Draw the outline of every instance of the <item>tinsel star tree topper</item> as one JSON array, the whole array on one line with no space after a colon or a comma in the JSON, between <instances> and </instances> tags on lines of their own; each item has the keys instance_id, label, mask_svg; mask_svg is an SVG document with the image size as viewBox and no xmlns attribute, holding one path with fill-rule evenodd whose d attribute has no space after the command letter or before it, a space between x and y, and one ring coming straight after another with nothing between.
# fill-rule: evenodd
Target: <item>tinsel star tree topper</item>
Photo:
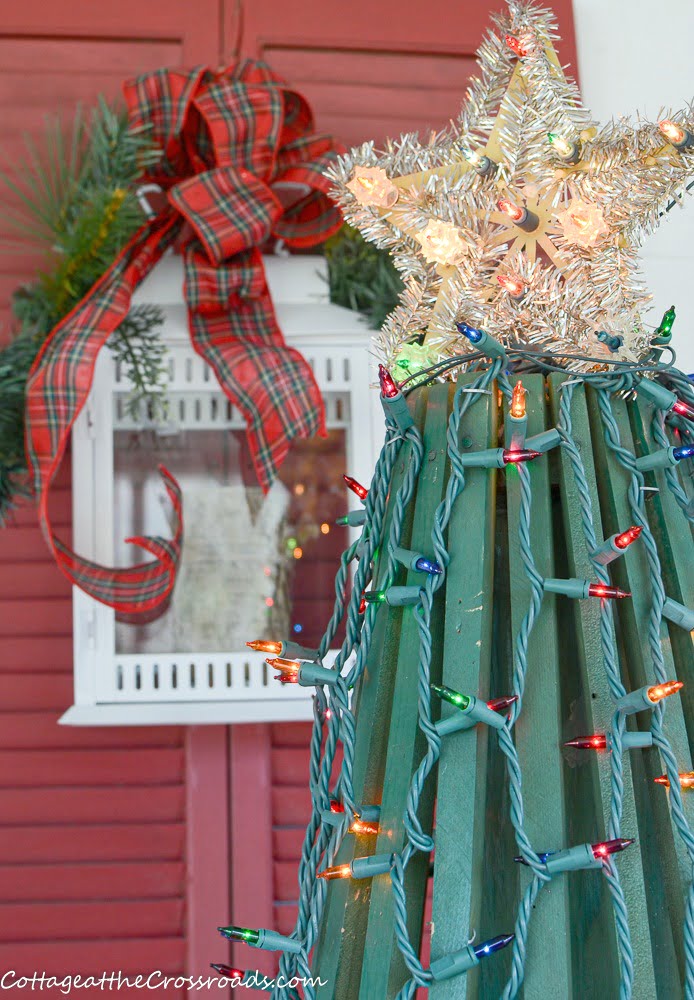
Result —
<instances>
[{"instance_id":1,"label":"tinsel star tree topper","mask_svg":"<svg viewBox=\"0 0 694 1000\"><path fill-rule=\"evenodd\" d=\"M567 367L590 371L599 363L640 361L649 353L655 332L645 317L650 304L637 257L639 246L694 173L694 111L691 107L663 118L659 123L614 121L599 129L582 104L577 85L565 76L554 49L555 24L550 11L512 0L482 44L478 54L480 75L473 80L457 123L425 143L412 133L387 143L385 151L378 153L371 142L353 150L331 171L345 218L371 242L389 250L405 281L405 292L381 331L380 354L386 365L411 366L411 344L419 346L418 367L456 356L471 346L455 324L483 329L508 347L519 346L563 355Z\"/></svg>"}]
</instances>

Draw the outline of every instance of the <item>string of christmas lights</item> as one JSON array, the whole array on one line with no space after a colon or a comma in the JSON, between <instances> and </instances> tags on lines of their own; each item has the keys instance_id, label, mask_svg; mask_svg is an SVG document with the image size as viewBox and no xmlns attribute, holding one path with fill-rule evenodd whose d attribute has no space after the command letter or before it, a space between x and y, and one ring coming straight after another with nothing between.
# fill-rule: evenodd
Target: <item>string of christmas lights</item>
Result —
<instances>
[{"instance_id":1,"label":"string of christmas lights","mask_svg":"<svg viewBox=\"0 0 694 1000\"><path fill-rule=\"evenodd\" d=\"M431 689L438 698L442 697L458 709L459 719L454 717L454 725L447 728L449 733L483 722L494 727L501 726L506 733L517 720L522 691L484 703L475 697L435 686ZM351 798L349 784L343 772L339 784L342 800L331 805L328 799L322 811L344 816L344 822L336 826L330 823L326 824L330 831L322 843L326 863L334 858L341 839L350 832L365 835L374 835L379 831L378 818L372 815L367 819L356 805L352 808L344 804ZM347 867L328 863L323 867L318 861L312 879L313 883L330 881L336 877L369 878L390 874L392 879L397 868L391 855L373 855L358 859ZM531 848L521 856L526 864L541 871L546 878L568 869L560 867L565 864L571 867L594 867L586 850L581 847L536 853ZM617 704L617 715L641 710L649 706L655 708L662 699L676 693L681 687L681 682L670 682L665 679L629 695L622 689ZM428 579L437 582L445 575L445 555L439 561L405 549L394 543L397 539L391 535L391 550L389 554L392 569L397 562L425 573ZM600 562L600 556L610 549L616 558L629 546L637 542L646 528L647 524L634 524L628 529L609 538L601 545L597 545L594 539L587 539L587 545L591 550L596 566L604 572L605 563ZM614 730L599 737L585 738L594 749L608 749L614 757L621 756L623 750L652 744L652 734L640 734L643 742L629 740L630 733L619 733L619 726ZM395 606L411 605L415 610L419 610L424 589L419 587L401 588L387 586L371 592L377 595L376 600L367 602L374 610L383 604L394 606L388 599L389 592L395 591L396 599ZM286 956L297 953L294 945L288 949L284 941L279 941L269 932L259 933L256 947L268 946L265 942L269 941L271 947L279 947L283 953L283 964L293 967ZM397 422L388 412L391 399L398 399L400 392L391 395L381 394L388 418L389 440L397 447L402 443ZM676 768L673 774L666 773L660 783L668 785L668 794L672 794L671 782L676 782L678 788L688 788L686 773L681 780ZM412 983L425 983L435 978L433 964L430 970L422 969L413 978ZM587 596L591 581L579 581L572 585L574 597ZM365 539L369 539L373 554L379 541L368 522L367 515ZM598 861L603 868L612 854L611 848L604 854L592 852L592 862ZM344 723L352 714L344 702L337 709L336 718ZM601 608L606 609L610 603L606 598L609 594L609 584L599 583L592 586L603 587L607 591L596 595L601 597ZM414 566L421 558L437 566L440 572L432 572ZM314 741L318 746L322 740L325 723L323 716L318 714L316 728L320 736ZM293 673L312 663L301 664L298 660L274 666L284 666ZM263 651L277 653L286 651L283 644L264 644ZM464 395L459 391L456 398L461 398L466 408L475 403L475 396L470 394ZM560 422L559 438L564 446L570 434L565 425ZM621 838L617 829L607 843L620 841L626 847L632 838ZM508 934L501 936L507 944L515 945L519 938L517 927L515 936ZM322 767L323 773L334 760L334 745L333 753L323 757ZM320 893L314 888L309 895L310 905L314 906L319 902ZM461 973L470 957L466 951L467 958L451 965L458 969L457 974ZM522 977L517 975L507 996L514 996ZM443 732L439 723L437 736L447 736L447 729L444 725ZM467 718L471 707L477 711L478 718ZM432 535L432 553L439 555L435 539ZM618 880L616 869L612 868L609 873L609 878ZM507 385L508 398L513 402L513 390ZM572 389L564 394L563 401L570 400ZM527 927L521 930L520 941L524 942ZM568 742L573 746L585 745L577 740ZM305 956L310 948L308 944L301 953ZM325 682L323 678L318 678L319 688ZM680 606L685 615L693 613ZM403 590L407 599L400 603ZM416 433L411 427L409 433L412 438ZM355 602L356 589L353 593L352 608ZM664 419L664 411L659 411L660 419ZM571 857L565 862L561 859L566 855ZM322 827L322 820L318 820L318 827ZM440 754L440 743L435 758ZM493 954L496 949L490 949L488 954ZM547 579L542 582L546 590ZM566 586L567 580L558 582ZM499 713L510 711L508 716ZM386 482L381 475L380 483ZM325 902L324 896L319 912ZM311 656L316 651L307 651ZM605 380L605 376L596 377ZM685 617L685 624L690 620ZM352 716L351 725L355 724ZM363 657L361 670L365 661ZM523 846L521 837L519 844ZM374 809L379 807L366 807ZM261 641L256 641L255 646Z\"/></svg>"},{"instance_id":2,"label":"string of christmas lights","mask_svg":"<svg viewBox=\"0 0 694 1000\"><path fill-rule=\"evenodd\" d=\"M329 831L323 854L326 864L317 863L311 880L313 884L330 882L336 878L370 878L390 875L395 884L397 865L392 855L369 855L356 859L347 866L328 863L334 859L341 839L349 833L374 836L379 832L378 813L371 812L367 819L364 810L344 804L351 799L348 781L342 773L338 785L342 798L332 803L328 799L322 811L343 818L342 824L326 824ZM608 879L618 887L618 874L610 860L615 851L619 852L633 842L632 838L621 836L618 821L607 841L587 847L582 846L535 853L531 848L520 855L524 863L540 872L545 880L557 876L559 872L582 867L601 867ZM462 694L434 685L431 692L438 698L442 698L457 709L456 716L447 716L444 722L453 717L455 724L438 732L439 742L436 759L440 753L441 737L479 723L500 727L506 735L517 720L522 699L522 689L486 703L475 696ZM640 690L627 694L619 680L616 717L649 707L655 709L663 699L677 693L682 683L664 678ZM618 722L609 733L568 741L569 746L608 750L614 758L621 757L623 751L653 745L652 733L631 734L621 731ZM596 567L604 576L606 563L599 560L609 550L618 558L628 547L638 542L648 530L647 523L635 524L599 545L590 537L585 540ZM405 590L412 608L416 611L420 608L424 588L395 588L389 585L372 592L379 596L374 603L368 602L373 610L384 604L388 606L387 594L391 591ZM667 787L669 796L691 786L694 779L685 772L681 776L675 765L674 773L670 767L658 782ZM413 566L419 559L427 557L392 543L389 562ZM397 423L388 413L389 400L401 394L381 394L388 417L389 438L396 447L402 444ZM443 975L433 965L429 970L423 968L413 977L412 982L425 984ZM450 975L463 974L472 960L467 950L464 957L449 962ZM514 948L518 940L524 943L527 927L515 929L515 935L505 934L498 938ZM424 572L428 581L438 583L445 575L446 559L444 555L440 561L431 559L440 569L439 573ZM294 964L287 957L296 953L280 942L284 964L290 968L300 968L300 963ZM564 447L570 436L570 428L565 419L559 423L559 437ZM456 398L461 400L466 409L475 403L476 396L459 391ZM566 414L574 387L570 387L562 398L562 417ZM506 994L513 997L523 978L517 974ZM581 597L591 581L578 581L580 588L574 586L574 597ZM320 901L320 891L313 887L309 897L313 907ZM344 704L338 707L338 716L342 721L352 714ZM605 615L610 604L605 593L601 593L601 613ZM372 529L365 532L372 546L372 554L378 544ZM322 770L334 761L334 753L323 757ZM317 719L316 726L322 740L325 721ZM512 406L513 390L508 383L507 394ZM438 556L436 541L432 535L432 552ZM664 420L665 412L656 410L657 419ZM480 956L493 955L497 948L491 948ZM324 895L318 910L318 919L325 902ZM594 586L609 588L609 584L600 582ZM263 940L277 943L274 938L265 936ZM273 646L268 652L285 651ZM662 732L659 736L659 748L664 740ZM592 377L605 381L606 375ZM518 846L525 846L521 835ZM409 433L413 437L416 433L411 427ZM365 809L378 810L377 805ZM665 754L665 763L672 763ZM306 955L310 945L301 953Z\"/></svg>"}]
</instances>

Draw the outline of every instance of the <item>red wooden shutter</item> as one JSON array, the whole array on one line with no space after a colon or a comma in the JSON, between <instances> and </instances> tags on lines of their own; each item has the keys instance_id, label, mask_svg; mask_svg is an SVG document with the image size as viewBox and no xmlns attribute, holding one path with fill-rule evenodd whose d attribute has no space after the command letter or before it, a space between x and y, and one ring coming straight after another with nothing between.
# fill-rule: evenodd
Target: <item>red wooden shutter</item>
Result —
<instances>
[{"instance_id":1,"label":"red wooden shutter","mask_svg":"<svg viewBox=\"0 0 694 1000\"><path fill-rule=\"evenodd\" d=\"M349 4L326 4L321 0L305 0L300 4L283 4L273 0L256 0L244 10L244 48L247 54L264 58L309 98L316 113L318 128L332 133L349 146L373 139L378 143L388 136L397 137L401 132L439 130L457 115L469 76L475 71L475 53L490 23L490 14L503 6L503 2L452 4L446 0L436 0L420 5L384 0L357 0ZM558 50L563 62L576 63L571 0L557 0L551 5L559 21L563 40ZM227 17L233 21L233 7L227 6ZM230 22L226 35L233 36L234 26Z\"/></svg>"},{"instance_id":2,"label":"red wooden shutter","mask_svg":"<svg viewBox=\"0 0 694 1000\"><path fill-rule=\"evenodd\" d=\"M58 975L73 972L98 975L110 969L133 973L156 968L179 973L185 971L184 922L184 847L185 841L184 732L180 729L70 729L57 726L57 719L72 699L71 591L49 556L30 507L17 513L14 527L4 529L0 550L0 632L3 652L0 669L0 967L27 974L36 970ZM69 462L55 490L56 518L65 537L70 531Z\"/></svg>"},{"instance_id":3,"label":"red wooden shutter","mask_svg":"<svg viewBox=\"0 0 694 1000\"><path fill-rule=\"evenodd\" d=\"M186 938L186 878L197 844L187 844L186 732L183 728L73 729L57 726L57 720L72 700L72 617L69 587L54 565L37 527L35 510L26 506L0 535L0 952L0 968L25 974L34 972L96 974L112 970L132 975L158 969L168 974L185 974L189 956ZM186 66L220 59L218 0L149 0L148 4L125 0L115 4L67 0L53 6L34 0L16 4L4 4L0 38L0 132L3 164L11 164L22 151L22 131L40 134L44 114L60 109L70 115L77 100L89 105L98 93L117 98L123 78L163 65ZM9 296L14 288L35 273L35 259L0 256L0 321L7 332ZM53 493L56 528L67 539L71 520L68 462ZM226 919L226 911L208 915L211 922ZM165 996L183 996L185 991L169 988ZM216 944L214 926L210 928L210 947Z\"/></svg>"},{"instance_id":4,"label":"red wooden shutter","mask_svg":"<svg viewBox=\"0 0 694 1000\"><path fill-rule=\"evenodd\" d=\"M0 40L0 165L7 171L24 152L23 134L41 135L45 116L60 111L69 118L78 102L89 105L99 93L111 100L119 98L121 83L127 77L163 66L190 66L200 63L216 64L220 56L218 0L201 0L192 5L185 0L150 0L146 3L124 0L118 3L91 3L87 0L63 0L55 6L38 0L28 0L15 4L4 4ZM9 316L8 305L12 291L33 273L37 261L29 256L12 256L0 255L0 324L6 328ZM0 186L0 201L8 203L7 190ZM0 223L0 239L7 234L7 228Z\"/></svg>"}]
</instances>

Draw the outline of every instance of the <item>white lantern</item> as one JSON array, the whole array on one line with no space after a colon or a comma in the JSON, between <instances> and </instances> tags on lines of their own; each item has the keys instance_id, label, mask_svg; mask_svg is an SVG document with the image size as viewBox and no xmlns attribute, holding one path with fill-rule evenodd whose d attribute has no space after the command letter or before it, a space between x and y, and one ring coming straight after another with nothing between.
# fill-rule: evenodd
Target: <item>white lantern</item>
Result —
<instances>
[{"instance_id":1,"label":"white lantern","mask_svg":"<svg viewBox=\"0 0 694 1000\"><path fill-rule=\"evenodd\" d=\"M168 414L164 424L151 422L143 408L133 416L127 405L131 385L106 349L101 352L90 396L73 430L73 517L75 550L104 566L141 562L144 553L122 541L131 535L169 534L168 507L156 466L163 461L183 487L185 533L183 557L171 606L157 621L147 625L116 624L114 611L73 589L75 702L60 721L72 725L220 723L310 719L312 715L311 690L275 681L263 655L245 648L245 640L274 637L315 645L332 608L332 578L349 530L334 527L334 514L359 505L342 484L343 470L368 485L383 437L383 419L369 354L370 332L356 313L329 303L326 261L318 256L265 258L268 283L284 338L310 362L325 401L329 438L295 443L273 488L263 497L250 466L243 420L222 392L210 367L192 350L183 295L181 258L167 255L137 291L134 302L159 304L166 316L163 336L169 351Z\"/></svg>"}]
</instances>

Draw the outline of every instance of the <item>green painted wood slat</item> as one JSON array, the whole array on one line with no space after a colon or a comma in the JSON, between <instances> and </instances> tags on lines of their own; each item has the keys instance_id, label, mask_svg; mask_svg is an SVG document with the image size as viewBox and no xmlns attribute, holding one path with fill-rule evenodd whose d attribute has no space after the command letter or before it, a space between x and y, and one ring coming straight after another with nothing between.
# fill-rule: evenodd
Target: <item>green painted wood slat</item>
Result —
<instances>
[{"instance_id":1,"label":"green painted wood slat","mask_svg":"<svg viewBox=\"0 0 694 1000\"><path fill-rule=\"evenodd\" d=\"M562 748L567 738L609 730L614 706L603 663L600 602L545 594L529 640L526 689L513 737L523 773L524 827L536 852L604 839L611 803L610 754ZM416 854L406 873L408 931L415 951L420 942L427 883L433 859L432 961L463 948L474 931L478 941L513 929L518 903L530 873L512 861L517 849L508 818L508 777L495 730L481 726L443 738L440 758L420 800L419 817L427 833L436 814L433 857ZM502 471L469 467L464 490L453 506L446 542L450 557L445 583L436 594L432 615L432 679L487 700L510 692L514 641L530 602L531 590L519 548L520 476L512 465ZM427 747L419 726L417 693L419 633L411 608L378 608L368 666L356 690L355 799L382 805L379 837L346 837L336 861L400 850L405 842L403 815L411 778ZM652 781L663 769L656 748L624 752L622 836L636 836L637 844L615 858L629 914L635 971L634 1000L675 1000L683 995L683 891L692 877L686 853L672 826L667 791ZM532 912L521 1000L608 1000L619 995L619 957L612 900L599 870L556 875L543 889ZM396 942L392 883L388 874L369 879L331 881L313 971L328 983L317 992L321 1000L393 1000L409 976ZM595 579L581 520L581 498L568 452L559 447L527 466L532 488L530 542L537 570L544 576ZM584 467L597 543L634 522L627 495L630 477L607 446L595 390L578 385L572 391L572 434ZM452 386L436 385L409 397L424 440L424 459L400 543L431 556L431 526L449 474L446 434ZM647 552L641 540L609 566L611 581L634 595L612 605L621 676L627 692L655 680L648 641L648 613L652 600ZM694 542L689 528L660 474L649 478L660 490L646 501L646 512L661 559L666 594L690 607L694 606ZM664 622L661 631L667 676L682 678L693 690L667 701L665 729L682 771L691 769L694 698L694 658L691 635ZM510 948L462 975L429 986L431 1000L491 1000L502 993L510 968ZM557 425L565 375L524 375L530 436ZM463 451L497 447L501 414L495 385L465 413L460 432ZM639 455L654 448L650 407L610 397L622 444ZM405 472L407 445L396 464L390 503ZM629 717L627 729L648 729L650 712ZM422 584L421 573L401 573L394 583ZM687 819L694 825L694 795L684 797ZM457 711L444 702L442 718ZM383 579L382 559L375 586Z\"/></svg>"},{"instance_id":2,"label":"green painted wood slat","mask_svg":"<svg viewBox=\"0 0 694 1000\"><path fill-rule=\"evenodd\" d=\"M566 629L560 664L564 704L572 707L564 723L563 740L609 731L614 709L604 666L600 632L601 609L599 600L563 601L560 607L562 629ZM577 995L588 1000L618 995L618 974L613 910L605 881L586 873L576 876L571 895L571 914L573 931L573 982ZM568 842L575 843L604 839L610 810L611 786L610 753L568 749L564 752L568 821ZM654 964L650 946L644 870L640 851L632 851L620 859L619 872L629 912L634 951L635 982L632 1000L651 1000L656 994ZM561 448L558 455L562 524L567 576L590 579L593 573L583 530L580 497L567 451ZM586 476L597 543L610 533L603 530L585 393L582 386L574 386L571 407L572 432ZM636 809L630 760L633 752L624 754L624 797L622 830L637 830ZM553 374L548 381L552 413L550 424L557 425L563 384L571 377ZM603 972L597 981L593 971L599 965Z\"/></svg>"}]
</instances>

